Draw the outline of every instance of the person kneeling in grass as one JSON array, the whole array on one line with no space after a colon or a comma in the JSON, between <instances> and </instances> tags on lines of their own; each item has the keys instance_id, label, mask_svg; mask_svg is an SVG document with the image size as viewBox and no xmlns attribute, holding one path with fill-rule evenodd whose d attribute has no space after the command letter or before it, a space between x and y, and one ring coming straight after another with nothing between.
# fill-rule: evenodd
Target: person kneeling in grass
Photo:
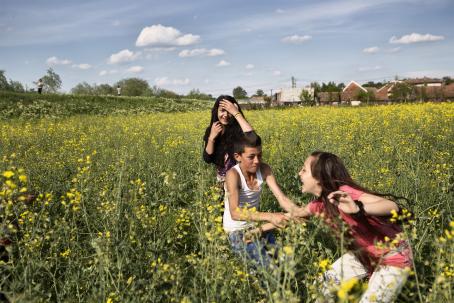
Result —
<instances>
[{"instance_id":1,"label":"person kneeling in grass","mask_svg":"<svg viewBox=\"0 0 454 303\"><path fill-rule=\"evenodd\" d=\"M315 195L317 199L298 209L293 211L294 215L304 218L314 215L320 216L339 238L343 239L347 246L347 252L340 257L323 276L322 291L324 298L321 302L329 302L332 298L332 286L338 285L351 279L369 278L368 285L359 302L393 302L405 283L412 266L412 253L409 243L404 239L402 227L397 223L396 218L400 210L397 204L381 195L362 187L353 181L340 158L333 154L326 152L314 152L306 159L303 167L299 173L302 184L301 192ZM268 229L273 227L264 225L263 229ZM386 196L397 198L391 195Z\"/></svg>"},{"instance_id":2,"label":"person kneeling in grass","mask_svg":"<svg viewBox=\"0 0 454 303\"><path fill-rule=\"evenodd\" d=\"M229 241L234 252L252 261L254 267L258 267L267 268L270 264L271 258L268 252L271 247L275 247L275 238L272 231L266 231L260 234L255 241L244 241L244 237L247 231L255 227L254 221L262 222L265 221L269 222L273 228L280 228L285 226L293 210L298 208L281 190L274 176L271 167L262 162L262 157L261 138L258 136L252 140L248 137L240 138L234 145L234 156L237 164L227 172L225 182L225 189L226 193L224 201L225 207L223 217L223 228L228 233ZM276 198L280 205L287 213L279 212L259 212L261 193L265 182Z\"/></svg>"}]
</instances>

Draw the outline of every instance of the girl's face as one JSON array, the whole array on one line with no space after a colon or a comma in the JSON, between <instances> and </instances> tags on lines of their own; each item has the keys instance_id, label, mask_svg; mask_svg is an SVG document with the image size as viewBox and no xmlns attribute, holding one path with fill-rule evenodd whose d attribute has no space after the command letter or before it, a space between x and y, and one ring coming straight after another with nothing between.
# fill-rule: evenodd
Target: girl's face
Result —
<instances>
[{"instance_id":1,"label":"girl's face","mask_svg":"<svg viewBox=\"0 0 454 303\"><path fill-rule=\"evenodd\" d=\"M240 154L235 154L235 158L240 164L240 166L242 170L252 174L256 173L260 165L262 157L262 149L259 145L259 147L246 147L244 148L244 152Z\"/></svg>"},{"instance_id":2,"label":"girl's face","mask_svg":"<svg viewBox=\"0 0 454 303\"><path fill-rule=\"evenodd\" d=\"M318 181L312 176L311 167L312 161L316 160L315 159L314 157L310 156L305 160L304 165L300 172L299 173L300 179L302 183L301 191L304 193L310 193L320 197L322 190L322 189Z\"/></svg>"},{"instance_id":3,"label":"girl's face","mask_svg":"<svg viewBox=\"0 0 454 303\"><path fill-rule=\"evenodd\" d=\"M224 108L220 106L219 105L217 113L219 122L223 125L228 125L231 116L229 112Z\"/></svg>"}]
</instances>

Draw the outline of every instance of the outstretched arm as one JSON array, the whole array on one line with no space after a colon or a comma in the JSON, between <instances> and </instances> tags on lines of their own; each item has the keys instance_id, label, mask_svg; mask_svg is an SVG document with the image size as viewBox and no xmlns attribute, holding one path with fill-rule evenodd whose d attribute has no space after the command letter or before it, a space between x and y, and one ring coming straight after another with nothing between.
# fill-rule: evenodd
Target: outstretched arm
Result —
<instances>
[{"instance_id":1,"label":"outstretched arm","mask_svg":"<svg viewBox=\"0 0 454 303\"><path fill-rule=\"evenodd\" d=\"M273 193L281 207L290 214L290 217L306 217L310 216L310 214L305 207L300 207L297 205L282 192L273 173L271 168L266 164L262 164L262 170L263 176L268 186Z\"/></svg>"},{"instance_id":2,"label":"outstretched arm","mask_svg":"<svg viewBox=\"0 0 454 303\"><path fill-rule=\"evenodd\" d=\"M237 171L232 169L227 172L226 179L226 185L228 194L230 213L233 220L256 221L267 221L278 227L283 227L288 219L286 215L282 213L278 213L260 212L256 210L244 209L239 209L239 198L240 182L240 178Z\"/></svg>"}]
</instances>

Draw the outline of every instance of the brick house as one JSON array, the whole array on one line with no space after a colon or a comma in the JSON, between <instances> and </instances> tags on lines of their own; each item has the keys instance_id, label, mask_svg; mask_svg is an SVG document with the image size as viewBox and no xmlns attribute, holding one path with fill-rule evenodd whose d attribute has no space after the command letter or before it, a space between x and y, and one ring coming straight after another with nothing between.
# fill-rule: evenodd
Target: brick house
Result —
<instances>
[{"instance_id":1,"label":"brick house","mask_svg":"<svg viewBox=\"0 0 454 303\"><path fill-rule=\"evenodd\" d=\"M358 100L358 95L361 91L366 93L369 91L363 87L355 81L351 81L342 91L340 95L341 95L341 101L342 103L346 103L352 101Z\"/></svg>"}]
</instances>

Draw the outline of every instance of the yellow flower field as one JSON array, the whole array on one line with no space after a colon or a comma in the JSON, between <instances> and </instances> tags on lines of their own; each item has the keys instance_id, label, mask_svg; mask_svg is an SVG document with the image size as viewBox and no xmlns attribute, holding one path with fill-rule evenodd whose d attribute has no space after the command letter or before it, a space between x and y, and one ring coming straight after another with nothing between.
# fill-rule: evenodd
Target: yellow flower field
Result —
<instances>
[{"instance_id":1,"label":"yellow flower field","mask_svg":"<svg viewBox=\"0 0 454 303\"><path fill-rule=\"evenodd\" d=\"M332 235L316 220L291 225L277 234L281 247L273 272L255 275L231 253L222 226L223 205L216 186L214 168L202 162L202 137L209 120L209 111L182 113L163 113L121 116L78 116L54 119L0 121L0 237L12 240L0 262L0 291L17 301L112 302L313 302L318 295L318 277L342 252ZM299 204L307 203L312 197L301 195L297 174L306 156L314 150L326 150L339 155L359 183L376 191L407 197L410 202L403 205L414 213L414 219L405 221L405 236L411 241L414 251L415 267L399 298L399 302L452 302L454 271L454 194L454 103L420 104L351 108L343 107L291 108L244 112L247 118L262 137L264 161L272 166L278 181L285 192ZM355 281L335 291L340 302L355 302L362 289L362 281ZM266 210L278 210L272 194L265 190L262 207Z\"/></svg>"}]
</instances>

